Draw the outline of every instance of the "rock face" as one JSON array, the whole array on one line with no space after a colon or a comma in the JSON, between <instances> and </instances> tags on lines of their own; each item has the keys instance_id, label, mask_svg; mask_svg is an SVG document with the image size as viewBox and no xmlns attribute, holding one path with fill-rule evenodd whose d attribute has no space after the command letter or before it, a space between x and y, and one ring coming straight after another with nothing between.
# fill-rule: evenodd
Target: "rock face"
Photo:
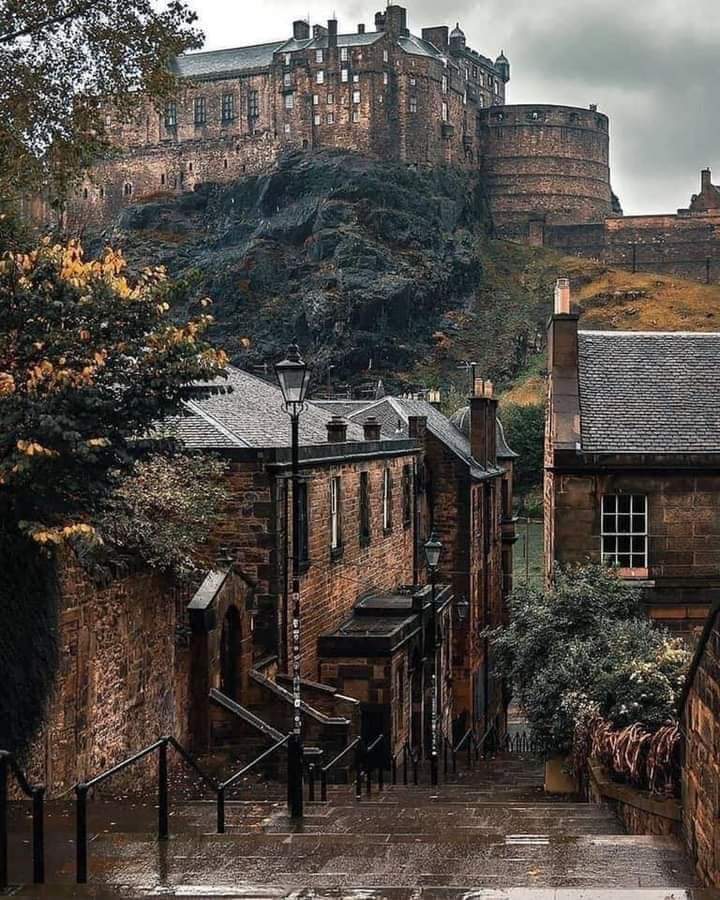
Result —
<instances>
[{"instance_id":1,"label":"rock face","mask_svg":"<svg viewBox=\"0 0 720 900\"><path fill-rule=\"evenodd\" d=\"M467 308L467 299L482 280L481 248L486 241L484 206L478 184L469 174L451 170L415 171L401 165L374 162L349 153L325 152L317 154L295 153L283 157L272 174L244 179L228 186L202 185L192 194L158 199L125 210L111 233L101 237L123 247L132 265L163 264L179 281L177 303L189 307L202 296L213 298L216 323L213 338L242 366L272 364L295 335L322 378L331 372L334 380L357 381L371 374L408 372L433 352L443 322L453 328L453 313Z\"/></svg>"}]
</instances>

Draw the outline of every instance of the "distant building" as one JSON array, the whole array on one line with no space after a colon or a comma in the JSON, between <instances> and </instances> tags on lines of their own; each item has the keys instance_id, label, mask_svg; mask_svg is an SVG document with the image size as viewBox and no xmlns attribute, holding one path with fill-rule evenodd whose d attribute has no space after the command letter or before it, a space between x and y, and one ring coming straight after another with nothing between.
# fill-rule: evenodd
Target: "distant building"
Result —
<instances>
[{"instance_id":1,"label":"distant building","mask_svg":"<svg viewBox=\"0 0 720 900\"><path fill-rule=\"evenodd\" d=\"M545 548L548 579L555 564L600 562L617 568L620 574L642 588L650 615L677 629L687 631L702 623L710 607L720 596L720 333L578 332L578 315L570 311L570 291L567 279L561 279L556 289L555 310L549 328L549 384L545 471Z\"/></svg>"}]
</instances>

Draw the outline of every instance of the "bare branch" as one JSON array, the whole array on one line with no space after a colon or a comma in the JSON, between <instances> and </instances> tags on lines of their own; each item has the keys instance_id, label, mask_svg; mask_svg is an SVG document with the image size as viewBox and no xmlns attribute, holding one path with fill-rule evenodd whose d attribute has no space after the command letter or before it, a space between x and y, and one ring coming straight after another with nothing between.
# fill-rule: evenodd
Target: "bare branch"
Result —
<instances>
[{"instance_id":1,"label":"bare branch","mask_svg":"<svg viewBox=\"0 0 720 900\"><path fill-rule=\"evenodd\" d=\"M4 34L0 34L0 45L10 43L20 38L37 34L47 29L52 28L70 21L91 11L96 7L101 6L101 0L84 0L84 2L79 2L72 7L66 12L62 14L50 17L12 32Z\"/></svg>"}]
</instances>

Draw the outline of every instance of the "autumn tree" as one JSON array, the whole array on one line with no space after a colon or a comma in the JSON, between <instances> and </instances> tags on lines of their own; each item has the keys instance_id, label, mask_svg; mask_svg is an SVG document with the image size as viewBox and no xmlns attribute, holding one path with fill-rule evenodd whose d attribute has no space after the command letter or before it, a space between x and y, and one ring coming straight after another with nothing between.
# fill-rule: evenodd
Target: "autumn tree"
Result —
<instances>
[{"instance_id":1,"label":"autumn tree","mask_svg":"<svg viewBox=\"0 0 720 900\"><path fill-rule=\"evenodd\" d=\"M203 341L203 333L212 320L206 312L179 324L171 318L171 290L163 269L147 269L134 280L128 276L123 256L108 249L99 260L86 261L78 242L63 246L46 243L30 254L6 254L0 265L0 495L5 521L13 523L40 544L57 544L77 534L91 534L94 515L116 485L117 475L134 468L139 440L146 437L160 420L177 410L195 380L215 377L225 364L225 357Z\"/></svg>"},{"instance_id":2,"label":"autumn tree","mask_svg":"<svg viewBox=\"0 0 720 900\"><path fill-rule=\"evenodd\" d=\"M42 186L50 189L51 195L61 196L70 180L98 153L108 148L105 121L108 110L119 116L128 115L137 102L138 91L160 99L173 89L172 61L178 54L200 45L202 37L195 27L196 16L179 0L170 0L163 6L148 0L0 0L0 202Z\"/></svg>"}]
</instances>

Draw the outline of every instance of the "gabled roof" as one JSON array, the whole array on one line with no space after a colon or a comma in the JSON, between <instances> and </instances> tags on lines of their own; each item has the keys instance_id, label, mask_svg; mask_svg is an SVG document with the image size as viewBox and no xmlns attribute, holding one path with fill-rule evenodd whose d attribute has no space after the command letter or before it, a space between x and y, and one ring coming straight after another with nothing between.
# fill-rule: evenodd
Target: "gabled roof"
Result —
<instances>
[{"instance_id":1,"label":"gabled roof","mask_svg":"<svg viewBox=\"0 0 720 900\"><path fill-rule=\"evenodd\" d=\"M290 421L283 407L282 395L279 388L251 374L230 366L226 368L227 379L217 379L218 391L183 403L186 415L174 418L168 424L174 435L190 449L274 448L290 446ZM310 446L327 443L327 424L333 414L309 403L300 418L300 444ZM364 442L364 431L359 425L350 423L347 429L348 442Z\"/></svg>"},{"instance_id":2,"label":"gabled roof","mask_svg":"<svg viewBox=\"0 0 720 900\"><path fill-rule=\"evenodd\" d=\"M184 54L176 58L174 64L175 74L182 78L200 78L268 67L272 64L274 53L283 47L286 41L269 43L237 48Z\"/></svg>"},{"instance_id":3,"label":"gabled roof","mask_svg":"<svg viewBox=\"0 0 720 900\"><path fill-rule=\"evenodd\" d=\"M642 453L663 454L720 452L720 333L660 332L600 332L580 331L578 335L581 450L592 453Z\"/></svg>"},{"instance_id":4,"label":"gabled roof","mask_svg":"<svg viewBox=\"0 0 720 900\"><path fill-rule=\"evenodd\" d=\"M494 467L486 468L473 458L468 437L455 427L448 418L427 401L401 398L388 396L378 400L364 403L360 409L346 415L351 422L364 423L369 417L374 416L380 424L383 435L389 439L402 439L408 437L408 421L411 416L426 416L428 430L443 443L459 458L468 465L471 475L476 478L483 478L498 474L501 470ZM325 409L332 409L331 404L335 401L316 401Z\"/></svg>"}]
</instances>

